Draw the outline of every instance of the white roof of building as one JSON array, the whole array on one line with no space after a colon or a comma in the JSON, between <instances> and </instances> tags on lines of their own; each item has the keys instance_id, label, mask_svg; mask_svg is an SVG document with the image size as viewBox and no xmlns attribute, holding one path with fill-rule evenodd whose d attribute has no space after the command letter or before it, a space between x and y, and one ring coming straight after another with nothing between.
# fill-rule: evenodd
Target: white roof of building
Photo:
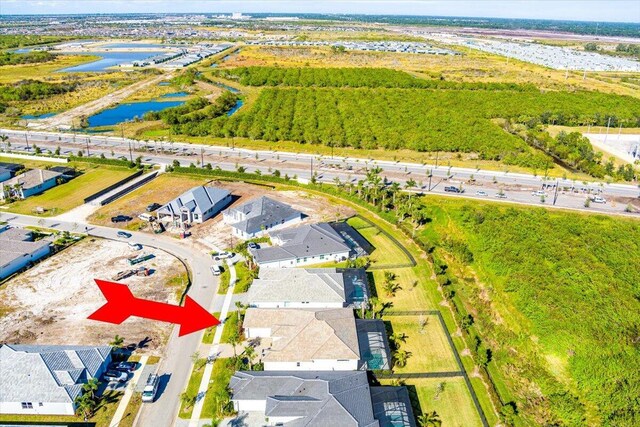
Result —
<instances>
[{"instance_id":1,"label":"white roof of building","mask_svg":"<svg viewBox=\"0 0 640 427\"><path fill-rule=\"evenodd\" d=\"M31 402L70 403L81 394L82 385L89 379L95 377L109 356L111 350L110 346L93 347L89 346L18 345L7 345L0 346L0 402Z\"/></svg>"},{"instance_id":2,"label":"white roof of building","mask_svg":"<svg viewBox=\"0 0 640 427\"><path fill-rule=\"evenodd\" d=\"M264 302L293 301L319 302L326 303L346 303L345 286L343 273L333 269L291 269L281 268L279 269L263 269L260 273L260 277L254 280L248 292L248 300L249 304Z\"/></svg>"}]
</instances>

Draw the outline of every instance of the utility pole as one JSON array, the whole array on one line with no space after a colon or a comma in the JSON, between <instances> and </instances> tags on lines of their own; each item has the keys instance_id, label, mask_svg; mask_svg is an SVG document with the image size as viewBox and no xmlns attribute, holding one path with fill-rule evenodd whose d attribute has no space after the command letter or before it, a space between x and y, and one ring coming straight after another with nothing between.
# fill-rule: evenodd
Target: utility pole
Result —
<instances>
[{"instance_id":1,"label":"utility pole","mask_svg":"<svg viewBox=\"0 0 640 427\"><path fill-rule=\"evenodd\" d=\"M29 147L28 135L28 131L25 131L25 140L27 145L27 149L29 149L30 145Z\"/></svg>"},{"instance_id":2,"label":"utility pole","mask_svg":"<svg viewBox=\"0 0 640 427\"><path fill-rule=\"evenodd\" d=\"M86 140L86 146L87 154L88 158L90 156L89 145L89 137L87 137Z\"/></svg>"},{"instance_id":3,"label":"utility pole","mask_svg":"<svg viewBox=\"0 0 640 427\"><path fill-rule=\"evenodd\" d=\"M607 126L604 142L605 143L606 143L609 131L610 124L611 120L611 117L609 117L608 121Z\"/></svg>"},{"instance_id":4,"label":"utility pole","mask_svg":"<svg viewBox=\"0 0 640 427\"><path fill-rule=\"evenodd\" d=\"M428 191L431 191L431 185L432 175L433 175L432 171L429 171L428 179L429 177Z\"/></svg>"},{"instance_id":5,"label":"utility pole","mask_svg":"<svg viewBox=\"0 0 640 427\"><path fill-rule=\"evenodd\" d=\"M130 161L133 162L132 153L131 141L129 139L128 143L129 147L130 159Z\"/></svg>"},{"instance_id":6,"label":"utility pole","mask_svg":"<svg viewBox=\"0 0 640 427\"><path fill-rule=\"evenodd\" d=\"M558 188L559 184L558 183L558 179L556 179L555 191L554 196L553 205L555 205L558 197Z\"/></svg>"},{"instance_id":7,"label":"utility pole","mask_svg":"<svg viewBox=\"0 0 640 427\"><path fill-rule=\"evenodd\" d=\"M205 148L201 147L201 167L204 168L204 162L203 157L204 149Z\"/></svg>"}]
</instances>

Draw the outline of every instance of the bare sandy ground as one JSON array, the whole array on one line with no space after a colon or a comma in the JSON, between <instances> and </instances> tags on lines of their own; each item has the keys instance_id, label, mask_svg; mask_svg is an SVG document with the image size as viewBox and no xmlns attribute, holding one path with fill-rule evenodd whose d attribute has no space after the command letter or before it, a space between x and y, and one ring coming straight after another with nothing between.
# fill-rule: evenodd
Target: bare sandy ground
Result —
<instances>
[{"instance_id":1,"label":"bare sandy ground","mask_svg":"<svg viewBox=\"0 0 640 427\"><path fill-rule=\"evenodd\" d=\"M9 313L0 319L0 342L28 344L66 344L89 345L108 344L116 334L125 337L126 344L139 342L147 337L152 338L147 350L153 350L163 345L170 331L171 325L137 318L130 318L119 326L86 319L106 301L94 281L95 278L110 280L119 271L131 269L126 259L134 254L126 243L106 240L89 238L51 257L5 284L0 290L0 302ZM136 297L176 304L175 289L165 287L168 278L184 272L184 267L172 256L164 252L144 248L156 257L141 264L155 271L148 277L133 276L119 281L128 285Z\"/></svg>"}]
</instances>

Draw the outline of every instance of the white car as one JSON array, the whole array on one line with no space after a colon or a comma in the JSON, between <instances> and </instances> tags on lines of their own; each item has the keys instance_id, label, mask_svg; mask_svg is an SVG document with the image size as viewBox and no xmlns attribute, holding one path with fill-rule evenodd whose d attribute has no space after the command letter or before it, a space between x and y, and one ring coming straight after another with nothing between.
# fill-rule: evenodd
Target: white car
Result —
<instances>
[{"instance_id":1,"label":"white car","mask_svg":"<svg viewBox=\"0 0 640 427\"><path fill-rule=\"evenodd\" d=\"M595 203L599 203L606 204L606 199L600 196L594 196L592 199L593 202Z\"/></svg>"},{"instance_id":2,"label":"white car","mask_svg":"<svg viewBox=\"0 0 640 427\"><path fill-rule=\"evenodd\" d=\"M213 256L216 261L224 259L233 258L235 255L235 253L231 252L225 252L227 251L219 253L218 254Z\"/></svg>"},{"instance_id":3,"label":"white car","mask_svg":"<svg viewBox=\"0 0 640 427\"><path fill-rule=\"evenodd\" d=\"M542 191L543 190L540 190L532 192L532 196L536 196L540 197L544 196L545 197L547 196L546 192Z\"/></svg>"},{"instance_id":4,"label":"white car","mask_svg":"<svg viewBox=\"0 0 640 427\"><path fill-rule=\"evenodd\" d=\"M488 193L484 191L476 191L476 195L478 196L482 196L484 197L488 196Z\"/></svg>"}]
</instances>

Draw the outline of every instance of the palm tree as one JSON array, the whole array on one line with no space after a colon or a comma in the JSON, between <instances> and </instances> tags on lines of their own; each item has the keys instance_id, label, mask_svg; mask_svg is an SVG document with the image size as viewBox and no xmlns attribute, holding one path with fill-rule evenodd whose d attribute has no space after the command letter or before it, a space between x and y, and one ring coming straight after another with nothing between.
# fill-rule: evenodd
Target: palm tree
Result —
<instances>
[{"instance_id":1,"label":"palm tree","mask_svg":"<svg viewBox=\"0 0 640 427\"><path fill-rule=\"evenodd\" d=\"M3 144L5 144L9 138L9 136L4 134L3 134L1 135L0 136L0 142L1 140Z\"/></svg>"},{"instance_id":2,"label":"palm tree","mask_svg":"<svg viewBox=\"0 0 640 427\"><path fill-rule=\"evenodd\" d=\"M110 345L118 348L122 347L122 346L124 342L124 338L116 334L114 338L110 343Z\"/></svg>"},{"instance_id":3,"label":"palm tree","mask_svg":"<svg viewBox=\"0 0 640 427\"><path fill-rule=\"evenodd\" d=\"M252 368L252 364L253 358L255 355L255 350L253 346L250 345L246 347L244 351L244 355L247 357L249 365L249 370L253 369Z\"/></svg>"},{"instance_id":4,"label":"palm tree","mask_svg":"<svg viewBox=\"0 0 640 427\"><path fill-rule=\"evenodd\" d=\"M395 366L400 367L400 368L405 367L408 359L411 355L411 353L405 350L397 350L393 355L394 362Z\"/></svg>"},{"instance_id":5,"label":"palm tree","mask_svg":"<svg viewBox=\"0 0 640 427\"><path fill-rule=\"evenodd\" d=\"M98 380L97 378L92 378L87 381L87 383L83 384L82 388L83 392L91 397L91 399L95 399L95 394L99 388L100 384L101 384Z\"/></svg>"},{"instance_id":6,"label":"palm tree","mask_svg":"<svg viewBox=\"0 0 640 427\"><path fill-rule=\"evenodd\" d=\"M83 416L85 422L93 415L93 414L97 405L94 399L93 399L87 394L82 394L75 399L76 407L76 413Z\"/></svg>"},{"instance_id":7,"label":"palm tree","mask_svg":"<svg viewBox=\"0 0 640 427\"><path fill-rule=\"evenodd\" d=\"M399 348L399 342L406 343L407 335L404 333L394 333L389 336L389 340L398 348Z\"/></svg>"},{"instance_id":8,"label":"palm tree","mask_svg":"<svg viewBox=\"0 0 640 427\"><path fill-rule=\"evenodd\" d=\"M183 405L184 405L184 409L187 409L194 405L196 398L193 394L186 391L180 395L180 399Z\"/></svg>"},{"instance_id":9,"label":"palm tree","mask_svg":"<svg viewBox=\"0 0 640 427\"><path fill-rule=\"evenodd\" d=\"M237 330L233 330L228 338L228 341L231 346L232 344L234 355L234 359L238 358L237 357L236 346L240 341L240 338L238 333Z\"/></svg>"},{"instance_id":10,"label":"palm tree","mask_svg":"<svg viewBox=\"0 0 640 427\"><path fill-rule=\"evenodd\" d=\"M433 411L420 415L417 420L420 427L440 427L442 423L436 411Z\"/></svg>"}]
</instances>

